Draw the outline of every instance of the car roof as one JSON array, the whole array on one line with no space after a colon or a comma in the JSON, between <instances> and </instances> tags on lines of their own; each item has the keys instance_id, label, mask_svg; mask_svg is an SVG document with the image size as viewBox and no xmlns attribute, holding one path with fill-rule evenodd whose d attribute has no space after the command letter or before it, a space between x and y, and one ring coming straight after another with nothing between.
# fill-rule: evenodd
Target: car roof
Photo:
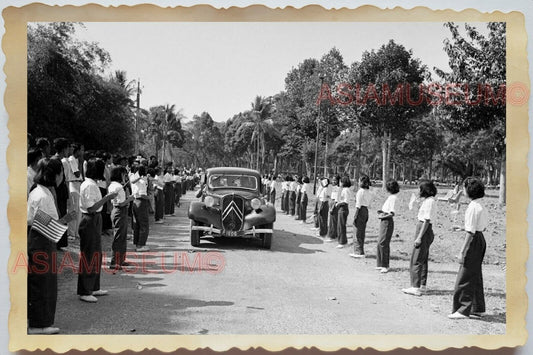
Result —
<instances>
[{"instance_id":1,"label":"car roof","mask_svg":"<svg viewBox=\"0 0 533 355\"><path fill-rule=\"evenodd\" d=\"M211 168L206 170L207 175L216 174L233 174L248 175L252 175L258 177L260 177L260 175L256 170L243 168L235 167L218 167L214 168Z\"/></svg>"}]
</instances>

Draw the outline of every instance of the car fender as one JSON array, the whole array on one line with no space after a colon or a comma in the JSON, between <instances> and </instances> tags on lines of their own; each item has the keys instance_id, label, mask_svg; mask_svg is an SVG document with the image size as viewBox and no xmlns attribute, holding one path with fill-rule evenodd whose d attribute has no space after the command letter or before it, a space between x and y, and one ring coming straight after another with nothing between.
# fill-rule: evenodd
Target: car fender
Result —
<instances>
[{"instance_id":1,"label":"car fender","mask_svg":"<svg viewBox=\"0 0 533 355\"><path fill-rule=\"evenodd\" d=\"M275 222L276 218L276 211L274 206L270 205L263 205L257 210L255 210L245 216L244 221L244 230L250 229L255 226L255 227L267 224L271 224Z\"/></svg>"},{"instance_id":2,"label":"car fender","mask_svg":"<svg viewBox=\"0 0 533 355\"><path fill-rule=\"evenodd\" d=\"M220 211L216 209L208 207L202 202L191 202L189 207L188 214L189 219L191 219L204 225L210 226L212 225L217 228L221 228Z\"/></svg>"}]
</instances>

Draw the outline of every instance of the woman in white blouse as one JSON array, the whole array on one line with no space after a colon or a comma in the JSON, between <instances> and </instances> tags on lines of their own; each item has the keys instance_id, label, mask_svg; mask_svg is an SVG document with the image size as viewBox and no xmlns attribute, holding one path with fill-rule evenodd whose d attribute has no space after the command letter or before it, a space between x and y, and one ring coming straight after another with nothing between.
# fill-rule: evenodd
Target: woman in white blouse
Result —
<instances>
[{"instance_id":1,"label":"woman in white blouse","mask_svg":"<svg viewBox=\"0 0 533 355\"><path fill-rule=\"evenodd\" d=\"M307 212L308 200L309 199L308 195L310 191L309 179L307 176L302 179L303 184L300 191L301 192L300 211L300 219L302 224L306 223L307 216Z\"/></svg>"},{"instance_id":2,"label":"woman in white blouse","mask_svg":"<svg viewBox=\"0 0 533 355\"><path fill-rule=\"evenodd\" d=\"M422 200L417 217L417 223L415 233L415 238L410 265L411 287L402 290L404 293L412 295L419 296L426 291L427 278L428 272L429 249L434 239L434 234L432 229L432 225L435 220L436 212L436 204L434 196L437 194L437 190L432 181L422 181L419 188L420 190L419 196Z\"/></svg>"},{"instance_id":3,"label":"woman in white blouse","mask_svg":"<svg viewBox=\"0 0 533 355\"><path fill-rule=\"evenodd\" d=\"M359 185L360 187L356 195L356 207L353 224L355 228L354 243L354 252L348 255L355 258L365 258L364 246L367 222L368 220L368 207L371 201L371 195L369 189L371 184L368 176L363 174L359 180Z\"/></svg>"},{"instance_id":4,"label":"woman in white blouse","mask_svg":"<svg viewBox=\"0 0 533 355\"><path fill-rule=\"evenodd\" d=\"M336 201L336 205L334 209L337 211L337 228L338 244L337 248L343 248L347 244L346 225L347 219L349 212L349 204L352 199L352 195L350 190L351 182L348 176L343 176L340 180L339 192Z\"/></svg>"},{"instance_id":5,"label":"woman in white blouse","mask_svg":"<svg viewBox=\"0 0 533 355\"><path fill-rule=\"evenodd\" d=\"M465 180L464 187L465 193L471 200L465 213L465 226L466 236L459 257L460 268L457 276L454 293L452 313L448 317L452 319L481 318L485 312L485 303L483 286L482 265L486 249L486 243L483 232L488 226L488 211L483 205L482 199L484 196L484 185L479 179L473 178L469 178Z\"/></svg>"},{"instance_id":6,"label":"woman in white blouse","mask_svg":"<svg viewBox=\"0 0 533 355\"><path fill-rule=\"evenodd\" d=\"M104 204L116 197L118 193L107 194L103 199L101 193L96 181L103 178L105 164L103 160L96 158L92 158L87 161L87 168L85 176L85 180L80 187L80 210L82 214L82 218L79 226L80 244L80 258L77 291L80 300L93 303L98 301L95 296L102 296L109 293L105 290L100 289L100 274L102 262L102 249L101 244L102 222L102 217L101 212Z\"/></svg>"},{"instance_id":7,"label":"woman in white blouse","mask_svg":"<svg viewBox=\"0 0 533 355\"><path fill-rule=\"evenodd\" d=\"M324 238L327 236L328 224L327 226L328 220L329 204L330 194L330 190L329 186L330 182L328 178L324 178L321 182L322 188L317 196L318 204L318 221L319 229L317 235Z\"/></svg>"},{"instance_id":8,"label":"woman in white blouse","mask_svg":"<svg viewBox=\"0 0 533 355\"><path fill-rule=\"evenodd\" d=\"M376 269L382 273L386 273L389 271L390 249L390 243L394 229L394 222L393 218L395 215L396 211L395 207L397 198L397 194L399 191L399 185L396 180L391 180L386 183L386 188L390 195L389 195L378 214L380 221L379 233L378 237L376 257L377 263Z\"/></svg>"},{"instance_id":9,"label":"woman in white blouse","mask_svg":"<svg viewBox=\"0 0 533 355\"><path fill-rule=\"evenodd\" d=\"M57 273L53 271L55 267L55 258L51 258L57 246L48 238L31 228L37 211L40 210L58 221L58 211L55 198L55 187L59 185L63 176L62 163L57 159L43 158L38 163L33 188L29 193L27 205L28 245L28 274L27 278L28 304L27 313L28 323L28 334L55 334L59 332L59 328L53 327L57 300ZM66 224L69 219L69 215L58 222Z\"/></svg>"},{"instance_id":10,"label":"woman in white blouse","mask_svg":"<svg viewBox=\"0 0 533 355\"><path fill-rule=\"evenodd\" d=\"M298 176L295 176L296 183L296 187L295 192L296 192L295 209L295 220L300 220L301 216L301 210L300 212L301 204L301 199L302 195L301 191L302 185L302 177Z\"/></svg>"}]
</instances>

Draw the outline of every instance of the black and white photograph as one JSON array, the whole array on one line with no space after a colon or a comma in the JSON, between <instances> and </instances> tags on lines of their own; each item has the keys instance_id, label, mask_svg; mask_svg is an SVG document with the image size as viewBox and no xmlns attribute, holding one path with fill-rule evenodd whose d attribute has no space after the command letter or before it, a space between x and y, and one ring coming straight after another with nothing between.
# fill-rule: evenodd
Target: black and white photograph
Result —
<instances>
[{"instance_id":1,"label":"black and white photograph","mask_svg":"<svg viewBox=\"0 0 533 355\"><path fill-rule=\"evenodd\" d=\"M508 254L509 187L509 166L517 166L508 150L508 107L527 104L529 82L508 81L508 24L504 21L454 21L452 16L449 21L212 21L27 21L26 110L27 175L26 208L27 250L11 257L10 272L26 274L26 334L52 338L63 335L182 335L202 337L228 335L362 336L386 335L505 336L509 331Z\"/></svg>"}]
</instances>

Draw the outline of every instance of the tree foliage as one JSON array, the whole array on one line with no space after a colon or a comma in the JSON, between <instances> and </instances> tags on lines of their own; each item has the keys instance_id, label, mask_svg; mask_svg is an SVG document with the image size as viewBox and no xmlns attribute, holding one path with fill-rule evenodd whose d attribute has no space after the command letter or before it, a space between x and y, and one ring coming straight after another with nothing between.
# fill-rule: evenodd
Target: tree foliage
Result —
<instances>
[{"instance_id":1,"label":"tree foliage","mask_svg":"<svg viewBox=\"0 0 533 355\"><path fill-rule=\"evenodd\" d=\"M28 131L35 136L54 138L62 136L81 143L89 149L102 149L112 151L126 151L132 148L133 138L132 130L133 114L130 107L131 100L126 91L115 81L103 77L104 71L110 62L109 54L95 43L79 41L75 37L77 23L57 23L28 25Z\"/></svg>"}]
</instances>

